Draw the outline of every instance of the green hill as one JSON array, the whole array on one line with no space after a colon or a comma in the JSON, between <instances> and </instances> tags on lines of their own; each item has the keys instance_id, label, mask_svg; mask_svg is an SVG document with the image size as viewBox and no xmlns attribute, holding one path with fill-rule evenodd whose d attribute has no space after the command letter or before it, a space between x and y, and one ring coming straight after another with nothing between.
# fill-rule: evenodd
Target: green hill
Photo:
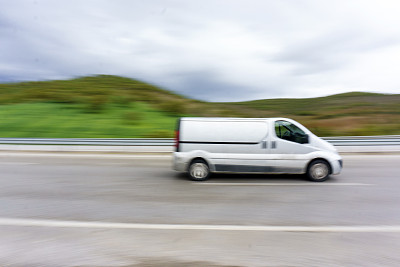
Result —
<instances>
[{"instance_id":1,"label":"green hill","mask_svg":"<svg viewBox=\"0 0 400 267\"><path fill-rule=\"evenodd\" d=\"M320 136L339 135L359 135L400 134L400 95L388 95L357 92L310 99L274 99L232 103L213 103L193 100L136 80L116 76L100 75L69 80L0 84L0 137L108 137L112 138L123 137L172 137L176 121L179 116L261 117L289 117L299 121Z\"/></svg>"},{"instance_id":2,"label":"green hill","mask_svg":"<svg viewBox=\"0 0 400 267\"><path fill-rule=\"evenodd\" d=\"M280 115L293 118L305 125L318 135L323 136L358 135L383 135L400 134L400 94L392 95L371 93L354 92L350 93L340 94L326 97L306 99L281 99L261 100L239 103L237 104L260 110L262 116L271 116Z\"/></svg>"}]
</instances>

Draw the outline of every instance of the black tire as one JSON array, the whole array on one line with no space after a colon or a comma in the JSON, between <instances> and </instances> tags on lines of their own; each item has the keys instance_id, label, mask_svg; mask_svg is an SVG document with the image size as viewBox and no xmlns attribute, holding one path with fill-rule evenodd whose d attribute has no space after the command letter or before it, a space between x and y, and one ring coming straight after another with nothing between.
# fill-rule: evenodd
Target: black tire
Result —
<instances>
[{"instance_id":1,"label":"black tire","mask_svg":"<svg viewBox=\"0 0 400 267\"><path fill-rule=\"evenodd\" d=\"M307 176L309 180L316 182L321 182L325 181L330 178L329 177L331 170L330 172L330 167L329 163L323 160L315 160L310 163L307 170Z\"/></svg>"},{"instance_id":2,"label":"black tire","mask_svg":"<svg viewBox=\"0 0 400 267\"><path fill-rule=\"evenodd\" d=\"M190 165L188 169L188 175L191 180L196 181L204 181L208 179L210 175L210 172L208 164L203 160L199 159L194 159L190 164Z\"/></svg>"}]
</instances>

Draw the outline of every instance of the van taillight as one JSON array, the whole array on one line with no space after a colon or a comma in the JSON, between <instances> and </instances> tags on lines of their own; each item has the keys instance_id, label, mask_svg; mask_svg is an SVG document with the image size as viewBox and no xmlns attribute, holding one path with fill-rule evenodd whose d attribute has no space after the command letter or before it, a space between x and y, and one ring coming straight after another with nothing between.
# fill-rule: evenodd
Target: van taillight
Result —
<instances>
[{"instance_id":1,"label":"van taillight","mask_svg":"<svg viewBox=\"0 0 400 267\"><path fill-rule=\"evenodd\" d=\"M179 131L175 131L175 144L176 152L179 152Z\"/></svg>"}]
</instances>

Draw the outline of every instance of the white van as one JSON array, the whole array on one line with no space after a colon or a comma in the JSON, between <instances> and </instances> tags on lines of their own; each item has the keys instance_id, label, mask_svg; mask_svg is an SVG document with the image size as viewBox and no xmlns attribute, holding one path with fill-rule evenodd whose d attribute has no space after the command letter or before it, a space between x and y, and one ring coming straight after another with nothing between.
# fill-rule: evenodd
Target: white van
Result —
<instances>
[{"instance_id":1,"label":"white van","mask_svg":"<svg viewBox=\"0 0 400 267\"><path fill-rule=\"evenodd\" d=\"M224 172L235 173L306 174L311 181L321 182L327 180L330 174L339 174L342 168L343 162L341 157L332 145L316 136L298 122L285 118L181 118L178 122L176 134L176 151L173 156L174 166L175 171L187 172L191 180L202 181L208 179L211 173L220 173Z\"/></svg>"}]
</instances>

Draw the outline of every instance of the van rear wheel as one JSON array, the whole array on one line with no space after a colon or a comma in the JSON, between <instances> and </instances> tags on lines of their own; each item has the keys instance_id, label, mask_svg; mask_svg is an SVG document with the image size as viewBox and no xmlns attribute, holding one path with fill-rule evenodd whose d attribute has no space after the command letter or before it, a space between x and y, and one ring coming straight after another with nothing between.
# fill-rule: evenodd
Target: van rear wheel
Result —
<instances>
[{"instance_id":1,"label":"van rear wheel","mask_svg":"<svg viewBox=\"0 0 400 267\"><path fill-rule=\"evenodd\" d=\"M325 161L321 160L316 160L312 162L311 162L309 166L308 165L307 175L310 180L316 182L321 182L326 181L329 177L330 172L330 168L329 164Z\"/></svg>"},{"instance_id":2,"label":"van rear wheel","mask_svg":"<svg viewBox=\"0 0 400 267\"><path fill-rule=\"evenodd\" d=\"M208 179L210 175L210 171L208 166L206 162L205 161L200 159L197 159L192 161L189 167L188 174L189 174L189 178L194 181L204 181Z\"/></svg>"}]
</instances>

